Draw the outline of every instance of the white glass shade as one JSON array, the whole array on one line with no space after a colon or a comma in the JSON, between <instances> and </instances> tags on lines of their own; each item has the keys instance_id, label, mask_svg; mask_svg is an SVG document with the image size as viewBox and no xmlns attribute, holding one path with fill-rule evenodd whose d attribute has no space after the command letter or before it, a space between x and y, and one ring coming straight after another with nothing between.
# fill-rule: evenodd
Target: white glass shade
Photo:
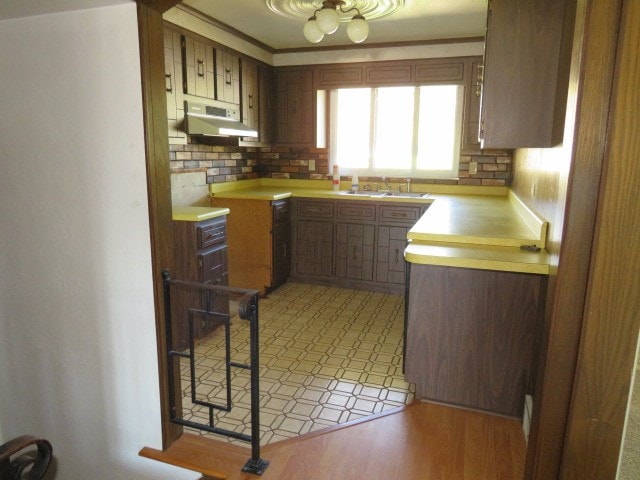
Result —
<instances>
[{"instance_id":1,"label":"white glass shade","mask_svg":"<svg viewBox=\"0 0 640 480\"><path fill-rule=\"evenodd\" d=\"M313 17L308 20L304 26L303 31L306 40L311 43L316 43L320 42L323 38L324 34L318 27L318 23L315 17Z\"/></svg>"},{"instance_id":2,"label":"white glass shade","mask_svg":"<svg viewBox=\"0 0 640 480\"><path fill-rule=\"evenodd\" d=\"M326 34L330 34L334 33L337 29L339 25L339 16L335 8L325 6L316 14L317 24L320 31Z\"/></svg>"},{"instance_id":3,"label":"white glass shade","mask_svg":"<svg viewBox=\"0 0 640 480\"><path fill-rule=\"evenodd\" d=\"M350 40L355 43L360 43L364 41L367 37L369 33L369 28L368 24L364 18L359 15L355 15L347 27L347 34Z\"/></svg>"}]
</instances>

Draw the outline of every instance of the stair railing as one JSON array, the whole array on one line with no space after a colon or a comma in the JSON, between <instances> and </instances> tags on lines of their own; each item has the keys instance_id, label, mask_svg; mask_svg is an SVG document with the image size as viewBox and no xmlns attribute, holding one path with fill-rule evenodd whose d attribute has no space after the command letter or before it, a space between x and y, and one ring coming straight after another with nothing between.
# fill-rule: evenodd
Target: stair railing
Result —
<instances>
[{"instance_id":1,"label":"stair railing","mask_svg":"<svg viewBox=\"0 0 640 480\"><path fill-rule=\"evenodd\" d=\"M259 291L184 281L171 278L168 270L163 270L163 277L168 377L168 393L170 421L174 423L251 443L251 456L242 469L245 472L261 475L270 463L260 457L259 372L259 333L258 310ZM195 323L198 318L224 324L225 333L226 403L220 404L196 399L195 358ZM251 426L251 435L236 432L215 426L214 410L230 412L232 408L231 379L231 367L250 370ZM230 318L228 304L229 296L239 297L238 312L240 318L249 322L250 352L249 364L231 361ZM197 306L187 305L186 318L188 322L188 352L184 349L174 348L174 326L172 320L172 307L171 298L172 288L185 289L193 294L195 298L204 298ZM207 408L209 412L209 422L205 424L182 418L181 396L176 396L176 386L180 376L179 358L187 358L189 361L192 403ZM225 298L224 302L210 300L212 296Z\"/></svg>"}]
</instances>

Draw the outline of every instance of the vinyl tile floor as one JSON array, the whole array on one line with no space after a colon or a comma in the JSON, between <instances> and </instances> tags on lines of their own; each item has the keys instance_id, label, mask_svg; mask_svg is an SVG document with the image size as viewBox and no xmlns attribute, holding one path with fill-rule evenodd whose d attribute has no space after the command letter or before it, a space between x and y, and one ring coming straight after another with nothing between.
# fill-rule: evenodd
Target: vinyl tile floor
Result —
<instances>
[{"instance_id":1,"label":"vinyl tile floor","mask_svg":"<svg viewBox=\"0 0 640 480\"><path fill-rule=\"evenodd\" d=\"M402 347L404 298L398 295L305 284L287 283L259 301L260 403L261 445L266 444L347 422L408 404L413 400L414 390L412 385L404 381L402 371ZM194 359L195 399L199 402L225 403L227 397L224 352L224 328L219 328L209 336L196 342ZM214 410L214 426L250 435L250 392L249 371L232 367L231 380L231 399L233 407L230 412ZM209 408L193 403L190 383L191 371L188 360L183 358L181 364L183 403L183 418L205 424L209 422ZM249 334L248 323L236 316L231 321L231 361L249 364ZM240 442L199 430L201 434L234 442Z\"/></svg>"}]
</instances>

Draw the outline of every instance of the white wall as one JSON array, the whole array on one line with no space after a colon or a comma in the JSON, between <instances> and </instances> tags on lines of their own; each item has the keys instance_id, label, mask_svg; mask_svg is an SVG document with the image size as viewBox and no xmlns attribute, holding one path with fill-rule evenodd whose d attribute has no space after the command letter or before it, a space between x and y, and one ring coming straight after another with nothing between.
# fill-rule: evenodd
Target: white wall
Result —
<instances>
[{"instance_id":1,"label":"white wall","mask_svg":"<svg viewBox=\"0 0 640 480\"><path fill-rule=\"evenodd\" d=\"M193 479L198 475L137 457L138 450L145 445L160 448L160 420L152 288L136 14L134 2L125 5L0 21L0 431L5 440L26 433L44 436L53 443L58 479Z\"/></svg>"}]
</instances>

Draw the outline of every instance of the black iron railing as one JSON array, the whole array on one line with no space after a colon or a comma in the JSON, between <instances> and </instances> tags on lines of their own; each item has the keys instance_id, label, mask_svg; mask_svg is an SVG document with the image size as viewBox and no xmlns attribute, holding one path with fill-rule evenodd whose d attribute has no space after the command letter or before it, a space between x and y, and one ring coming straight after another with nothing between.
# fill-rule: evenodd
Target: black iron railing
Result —
<instances>
[{"instance_id":1,"label":"black iron railing","mask_svg":"<svg viewBox=\"0 0 640 480\"><path fill-rule=\"evenodd\" d=\"M168 384L170 420L174 423L251 443L251 457L242 469L246 472L261 475L270 463L260 458L259 380L258 291L170 279L169 271L165 270L163 274L164 284L164 298L168 371ZM196 326L198 321L204 324L211 322L224 327L225 343L225 359L226 401L222 404L198 399L196 395L196 373L195 358ZM250 435L244 434L215 426L215 410L228 412L232 411L232 367L250 371L251 422ZM250 359L248 363L232 362L229 305L229 296L238 297L238 314L240 318L249 322ZM182 418L180 358L188 359L189 365L192 403L208 409L208 424ZM188 330L188 340L186 346L176 339L180 337L175 331L177 326L172 317L173 312L177 315L179 322L187 324L178 326ZM172 305L172 291L179 288L181 292L180 301L175 302L180 310L176 312L176 305Z\"/></svg>"}]
</instances>

